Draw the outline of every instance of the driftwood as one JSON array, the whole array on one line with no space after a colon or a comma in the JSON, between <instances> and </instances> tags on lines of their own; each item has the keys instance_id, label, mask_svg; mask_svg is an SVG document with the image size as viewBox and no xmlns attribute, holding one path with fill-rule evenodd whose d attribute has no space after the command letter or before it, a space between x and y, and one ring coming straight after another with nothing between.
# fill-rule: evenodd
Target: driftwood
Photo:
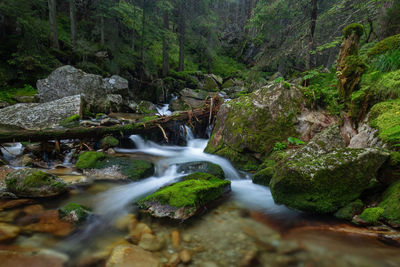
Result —
<instances>
[{"instance_id":1,"label":"driftwood","mask_svg":"<svg viewBox=\"0 0 400 267\"><path fill-rule=\"evenodd\" d=\"M52 140L81 139L90 138L101 138L107 135L121 136L122 135L141 134L150 133L156 131L160 131L160 126L162 129L179 121L186 123L188 121L190 122L193 117L197 119L208 119L210 114L210 108L207 104L206 108L176 113L170 116L164 116L144 122L137 122L129 124L112 126L84 127L78 127L66 129L52 129L36 131L32 130L22 130L0 131L0 143L20 142L27 141L34 142ZM211 109L213 114L216 114L217 110L215 107Z\"/></svg>"}]
</instances>

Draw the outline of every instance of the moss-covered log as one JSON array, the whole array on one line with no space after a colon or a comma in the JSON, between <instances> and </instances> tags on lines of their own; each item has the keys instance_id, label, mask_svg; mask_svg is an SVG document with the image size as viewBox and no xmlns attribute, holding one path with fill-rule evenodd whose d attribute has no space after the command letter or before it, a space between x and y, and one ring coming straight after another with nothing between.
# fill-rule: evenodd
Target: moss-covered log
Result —
<instances>
[{"instance_id":1,"label":"moss-covered log","mask_svg":"<svg viewBox=\"0 0 400 267\"><path fill-rule=\"evenodd\" d=\"M132 124L120 125L105 127L107 126L89 127L79 127L67 129L53 129L37 131L27 130L20 130L0 131L0 143L18 142L27 141L34 142L50 140L80 139L91 138L101 138L107 135L112 135L117 136L133 134L141 134L150 133L156 131L162 131L162 129L174 124L178 121L190 124L193 121L204 119L208 119L210 115L210 109L206 108L190 111L185 111L176 113L171 116L160 117L149 120L143 120ZM213 107L211 115L215 115L218 109Z\"/></svg>"}]
</instances>

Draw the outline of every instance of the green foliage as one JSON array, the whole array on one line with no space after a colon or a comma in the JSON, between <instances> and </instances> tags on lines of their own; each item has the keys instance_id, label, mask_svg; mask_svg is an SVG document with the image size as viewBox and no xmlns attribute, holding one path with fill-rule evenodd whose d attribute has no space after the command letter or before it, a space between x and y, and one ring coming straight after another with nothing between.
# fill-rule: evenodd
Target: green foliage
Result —
<instances>
[{"instance_id":1,"label":"green foliage","mask_svg":"<svg viewBox=\"0 0 400 267\"><path fill-rule=\"evenodd\" d=\"M303 145L306 143L298 138L293 137L289 137L288 140L289 144L299 146L299 145Z\"/></svg>"},{"instance_id":2,"label":"green foliage","mask_svg":"<svg viewBox=\"0 0 400 267\"><path fill-rule=\"evenodd\" d=\"M400 224L400 197L399 199L400 193L400 181L397 181L391 185L384 193L382 197L382 201L380 202L378 206L383 209L384 209L382 216L386 221L392 224Z\"/></svg>"},{"instance_id":3,"label":"green foliage","mask_svg":"<svg viewBox=\"0 0 400 267\"><path fill-rule=\"evenodd\" d=\"M380 207L376 207L372 208L368 208L364 210L360 216L361 219L371 224L372 224L376 225L381 218L384 212L384 209Z\"/></svg>"},{"instance_id":4,"label":"green foliage","mask_svg":"<svg viewBox=\"0 0 400 267\"><path fill-rule=\"evenodd\" d=\"M86 207L73 202L67 204L58 210L59 212L59 217L62 218L63 218L71 214L77 218L77 222L79 223L82 222L90 215L91 211L90 209Z\"/></svg>"},{"instance_id":5,"label":"green foliage","mask_svg":"<svg viewBox=\"0 0 400 267\"><path fill-rule=\"evenodd\" d=\"M143 206L147 202L157 201L163 204L167 204L170 206L178 208L183 207L200 207L215 199L219 198L222 194L224 188L230 185L230 181L220 179L210 174L195 173L184 179L185 180L163 188L139 201L138 204Z\"/></svg>"},{"instance_id":6,"label":"green foliage","mask_svg":"<svg viewBox=\"0 0 400 267\"><path fill-rule=\"evenodd\" d=\"M23 88L4 88L4 89L0 91L0 101L3 101L11 104L15 104L16 103L16 99L14 98L21 96L33 96L37 94L37 90L30 85L26 84Z\"/></svg>"},{"instance_id":7,"label":"green foliage","mask_svg":"<svg viewBox=\"0 0 400 267\"><path fill-rule=\"evenodd\" d=\"M274 144L273 151L278 151L285 150L287 148L287 144L283 142L277 142Z\"/></svg>"},{"instance_id":8,"label":"green foliage","mask_svg":"<svg viewBox=\"0 0 400 267\"><path fill-rule=\"evenodd\" d=\"M373 60L371 64L374 69L379 71L384 72L394 71L400 69L400 49L396 49L398 50L390 50L383 54L376 56Z\"/></svg>"},{"instance_id":9,"label":"green foliage","mask_svg":"<svg viewBox=\"0 0 400 267\"><path fill-rule=\"evenodd\" d=\"M105 136L100 142L100 146L104 149L110 148L111 147L115 147L119 145L119 140L112 136Z\"/></svg>"},{"instance_id":10,"label":"green foliage","mask_svg":"<svg viewBox=\"0 0 400 267\"><path fill-rule=\"evenodd\" d=\"M352 33L354 33L358 35L360 37L362 36L364 32L364 26L358 23L354 23L347 26L343 29L343 34L345 38L349 37Z\"/></svg>"},{"instance_id":11,"label":"green foliage","mask_svg":"<svg viewBox=\"0 0 400 267\"><path fill-rule=\"evenodd\" d=\"M213 59L210 69L210 72L223 77L237 76L241 73L246 70L246 67L242 64L238 63L237 61L230 57L226 56L215 56Z\"/></svg>"},{"instance_id":12,"label":"green foliage","mask_svg":"<svg viewBox=\"0 0 400 267\"><path fill-rule=\"evenodd\" d=\"M356 215L361 213L363 209L363 202L359 199L357 199L357 200L351 203L340 209L335 213L335 217L339 218L340 219L350 220Z\"/></svg>"},{"instance_id":13,"label":"green foliage","mask_svg":"<svg viewBox=\"0 0 400 267\"><path fill-rule=\"evenodd\" d=\"M371 57L384 54L391 50L396 50L400 49L400 34L392 36L391 36L379 42L367 52L367 55Z\"/></svg>"},{"instance_id":14,"label":"green foliage","mask_svg":"<svg viewBox=\"0 0 400 267\"><path fill-rule=\"evenodd\" d=\"M88 169L95 168L95 167L98 162L106 157L106 155L100 152L88 151L80 154L79 158L76 164L76 168L81 169Z\"/></svg>"},{"instance_id":15,"label":"green foliage","mask_svg":"<svg viewBox=\"0 0 400 267\"><path fill-rule=\"evenodd\" d=\"M283 77L279 77L274 80L272 81L277 84L277 83L281 83L286 81L285 80Z\"/></svg>"}]
</instances>

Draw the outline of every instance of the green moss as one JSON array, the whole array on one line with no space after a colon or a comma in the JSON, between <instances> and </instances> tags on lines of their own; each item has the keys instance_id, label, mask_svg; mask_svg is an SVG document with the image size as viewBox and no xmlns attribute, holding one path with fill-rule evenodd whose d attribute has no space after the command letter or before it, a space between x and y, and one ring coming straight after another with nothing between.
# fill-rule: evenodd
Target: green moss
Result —
<instances>
[{"instance_id":1,"label":"green moss","mask_svg":"<svg viewBox=\"0 0 400 267\"><path fill-rule=\"evenodd\" d=\"M41 171L37 171L24 178L24 185L28 187L40 187L44 185L48 185L52 184L52 175L49 174Z\"/></svg>"},{"instance_id":2,"label":"green moss","mask_svg":"<svg viewBox=\"0 0 400 267\"><path fill-rule=\"evenodd\" d=\"M364 210L360 216L361 219L371 224L377 224L378 222L381 218L384 212L384 209L380 207L377 207L373 208L368 208Z\"/></svg>"},{"instance_id":3,"label":"green moss","mask_svg":"<svg viewBox=\"0 0 400 267\"><path fill-rule=\"evenodd\" d=\"M100 142L100 144L101 148L105 149L113 147L117 147L119 144L119 140L116 138L112 136L105 136Z\"/></svg>"},{"instance_id":4,"label":"green moss","mask_svg":"<svg viewBox=\"0 0 400 267\"><path fill-rule=\"evenodd\" d=\"M79 126L80 116L77 114L75 114L63 120L59 123L60 125L67 128L71 128Z\"/></svg>"},{"instance_id":5,"label":"green moss","mask_svg":"<svg viewBox=\"0 0 400 267\"><path fill-rule=\"evenodd\" d=\"M378 206L383 209L384 209L384 211L382 215L383 219L392 224L400 225L400 181L398 181L394 183L383 193L382 200Z\"/></svg>"},{"instance_id":6,"label":"green moss","mask_svg":"<svg viewBox=\"0 0 400 267\"><path fill-rule=\"evenodd\" d=\"M400 34L392 36L391 36L379 42L367 52L367 55L371 57L373 56L380 55L384 54L389 51L392 50L400 49Z\"/></svg>"},{"instance_id":7,"label":"green moss","mask_svg":"<svg viewBox=\"0 0 400 267\"><path fill-rule=\"evenodd\" d=\"M0 101L3 101L11 104L15 104L17 101L14 99L21 96L32 96L37 95L38 91L30 85L26 84L23 88L2 88L2 90L0 90Z\"/></svg>"},{"instance_id":8,"label":"green moss","mask_svg":"<svg viewBox=\"0 0 400 267\"><path fill-rule=\"evenodd\" d=\"M107 156L100 152L88 151L89 152L85 152L81 153L76 164L76 168L81 169L88 169L95 168L95 167L98 162L106 157Z\"/></svg>"},{"instance_id":9,"label":"green moss","mask_svg":"<svg viewBox=\"0 0 400 267\"><path fill-rule=\"evenodd\" d=\"M200 161L202 162L191 162L183 164L180 165L177 171L178 173L183 172L187 173L190 172L198 172L211 174L219 178L224 179L225 175L223 170L219 165L208 162Z\"/></svg>"},{"instance_id":10,"label":"green moss","mask_svg":"<svg viewBox=\"0 0 400 267\"><path fill-rule=\"evenodd\" d=\"M59 209L59 214L60 218L65 218L63 217L70 215L68 214L74 213L74 214L78 220L77 222L81 222L83 221L90 215L91 211L89 208L83 206L73 202L72 202L68 204Z\"/></svg>"},{"instance_id":11,"label":"green moss","mask_svg":"<svg viewBox=\"0 0 400 267\"><path fill-rule=\"evenodd\" d=\"M347 26L343 29L343 34L345 38L349 37L352 33L354 33L358 35L360 37L362 36L364 32L364 28L362 24L356 23L354 23Z\"/></svg>"},{"instance_id":12,"label":"green moss","mask_svg":"<svg viewBox=\"0 0 400 267\"><path fill-rule=\"evenodd\" d=\"M142 122L147 122L159 119L159 117L155 115L153 116L148 116L144 117L141 119L139 120Z\"/></svg>"},{"instance_id":13,"label":"green moss","mask_svg":"<svg viewBox=\"0 0 400 267\"><path fill-rule=\"evenodd\" d=\"M151 202L156 201L162 204L167 204L170 206L178 208L183 207L199 207L204 205L211 201L219 198L223 193L224 188L230 185L230 181L222 180L210 174L196 173L184 178L184 181L180 182L174 184L163 188L139 201L138 203L141 207L147 202Z\"/></svg>"},{"instance_id":14,"label":"green moss","mask_svg":"<svg viewBox=\"0 0 400 267\"><path fill-rule=\"evenodd\" d=\"M268 186L273 176L274 172L274 167L268 167L256 172L252 178L253 183Z\"/></svg>"},{"instance_id":15,"label":"green moss","mask_svg":"<svg viewBox=\"0 0 400 267\"><path fill-rule=\"evenodd\" d=\"M357 199L357 200L351 203L340 209L335 213L335 217L339 218L340 219L350 220L356 215L361 213L363 208L363 204L361 200L359 199Z\"/></svg>"}]
</instances>

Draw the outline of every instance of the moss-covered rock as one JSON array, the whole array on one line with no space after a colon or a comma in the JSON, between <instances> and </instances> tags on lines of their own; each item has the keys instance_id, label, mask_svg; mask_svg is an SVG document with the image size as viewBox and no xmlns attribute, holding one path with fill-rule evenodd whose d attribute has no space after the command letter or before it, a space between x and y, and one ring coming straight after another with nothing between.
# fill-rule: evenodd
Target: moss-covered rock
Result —
<instances>
[{"instance_id":1,"label":"moss-covered rock","mask_svg":"<svg viewBox=\"0 0 400 267\"><path fill-rule=\"evenodd\" d=\"M148 177L154 174L154 166L152 163L145 161L131 158L119 157L104 154L100 152L83 152L79 157L76 166L78 169L85 170L93 169L98 170L106 170L100 173L98 172L87 172L92 176L101 178L101 175L105 179L115 179L117 176L120 179L128 178L135 181L144 178Z\"/></svg>"},{"instance_id":2,"label":"moss-covered rock","mask_svg":"<svg viewBox=\"0 0 400 267\"><path fill-rule=\"evenodd\" d=\"M136 113L145 114L155 114L157 111L157 107L152 103L148 101L141 101L137 104L136 109Z\"/></svg>"},{"instance_id":3,"label":"moss-covered rock","mask_svg":"<svg viewBox=\"0 0 400 267\"><path fill-rule=\"evenodd\" d=\"M363 210L363 204L361 200L360 199L356 199L358 200L352 202L345 206L341 208L334 214L335 216L336 217L340 219L351 220L355 215L360 214Z\"/></svg>"},{"instance_id":4,"label":"moss-covered rock","mask_svg":"<svg viewBox=\"0 0 400 267\"><path fill-rule=\"evenodd\" d=\"M377 149L354 149L346 148L340 133L339 127L332 126L312 139L307 145L298 150L292 155L285 160L280 162L275 169L275 172L270 184L272 194L274 199L277 203L284 204L292 208L313 213L332 213L357 199L375 177L378 170L389 156L389 154Z\"/></svg>"},{"instance_id":5,"label":"moss-covered rock","mask_svg":"<svg viewBox=\"0 0 400 267\"><path fill-rule=\"evenodd\" d=\"M367 52L367 55L370 56L374 56L384 54L388 51L398 49L400 49L400 34L392 36L391 36L379 42Z\"/></svg>"},{"instance_id":6,"label":"moss-covered rock","mask_svg":"<svg viewBox=\"0 0 400 267\"><path fill-rule=\"evenodd\" d=\"M114 147L117 147L119 144L119 140L116 138L112 136L105 136L100 142L100 146L102 149L106 149Z\"/></svg>"},{"instance_id":7,"label":"moss-covered rock","mask_svg":"<svg viewBox=\"0 0 400 267\"><path fill-rule=\"evenodd\" d=\"M87 208L83 206L73 202L71 202L59 209L59 214L60 218L73 223L79 223L84 221L91 213L90 209Z\"/></svg>"},{"instance_id":8,"label":"moss-covered rock","mask_svg":"<svg viewBox=\"0 0 400 267\"><path fill-rule=\"evenodd\" d=\"M213 76L214 75L205 75L204 78L203 84L203 88L204 90L214 92L219 90L219 86L216 80Z\"/></svg>"},{"instance_id":9,"label":"moss-covered rock","mask_svg":"<svg viewBox=\"0 0 400 267\"><path fill-rule=\"evenodd\" d=\"M385 210L382 214L382 218L387 222L392 225L397 227L400 226L400 181L398 181L394 183L383 193L382 200L378 206Z\"/></svg>"},{"instance_id":10,"label":"moss-covered rock","mask_svg":"<svg viewBox=\"0 0 400 267\"><path fill-rule=\"evenodd\" d=\"M198 172L211 174L219 178L224 179L225 175L223 170L219 165L208 162L202 161L198 161L200 162L192 162L186 163L179 165L177 172L186 172L184 173L193 172Z\"/></svg>"},{"instance_id":11,"label":"moss-covered rock","mask_svg":"<svg viewBox=\"0 0 400 267\"><path fill-rule=\"evenodd\" d=\"M253 183L269 186L269 184L273 176L274 172L274 167L276 166L276 162L273 160L266 160L262 165L260 169L253 175L252 179Z\"/></svg>"},{"instance_id":12,"label":"moss-covered rock","mask_svg":"<svg viewBox=\"0 0 400 267\"><path fill-rule=\"evenodd\" d=\"M296 116L300 111L303 100L302 93L296 88L287 89L281 83L277 84L270 84L248 95L223 104L218 112L216 124L205 152L215 154L228 158L238 167L242 169L246 166L258 166L260 159L271 152L275 143L286 139L290 136L298 136L294 123Z\"/></svg>"},{"instance_id":13,"label":"moss-covered rock","mask_svg":"<svg viewBox=\"0 0 400 267\"><path fill-rule=\"evenodd\" d=\"M6 182L7 190L11 192L20 197L49 197L58 195L63 193L66 191L67 187L66 183L62 180L54 175L37 170L28 168L26 169L20 169L10 173L6 177Z\"/></svg>"},{"instance_id":14,"label":"moss-covered rock","mask_svg":"<svg viewBox=\"0 0 400 267\"><path fill-rule=\"evenodd\" d=\"M375 225L378 223L382 216L384 212L384 209L380 207L376 207L372 208L368 208L364 210L360 216L360 219L369 224Z\"/></svg>"},{"instance_id":15,"label":"moss-covered rock","mask_svg":"<svg viewBox=\"0 0 400 267\"><path fill-rule=\"evenodd\" d=\"M169 217L175 219L185 220L194 215L203 207L209 203L221 197L225 193L230 191L230 181L220 179L210 174L200 173L194 173L184 178L184 181L167 186L148 196L140 200L138 203L141 208L146 210L156 217Z\"/></svg>"}]
</instances>

